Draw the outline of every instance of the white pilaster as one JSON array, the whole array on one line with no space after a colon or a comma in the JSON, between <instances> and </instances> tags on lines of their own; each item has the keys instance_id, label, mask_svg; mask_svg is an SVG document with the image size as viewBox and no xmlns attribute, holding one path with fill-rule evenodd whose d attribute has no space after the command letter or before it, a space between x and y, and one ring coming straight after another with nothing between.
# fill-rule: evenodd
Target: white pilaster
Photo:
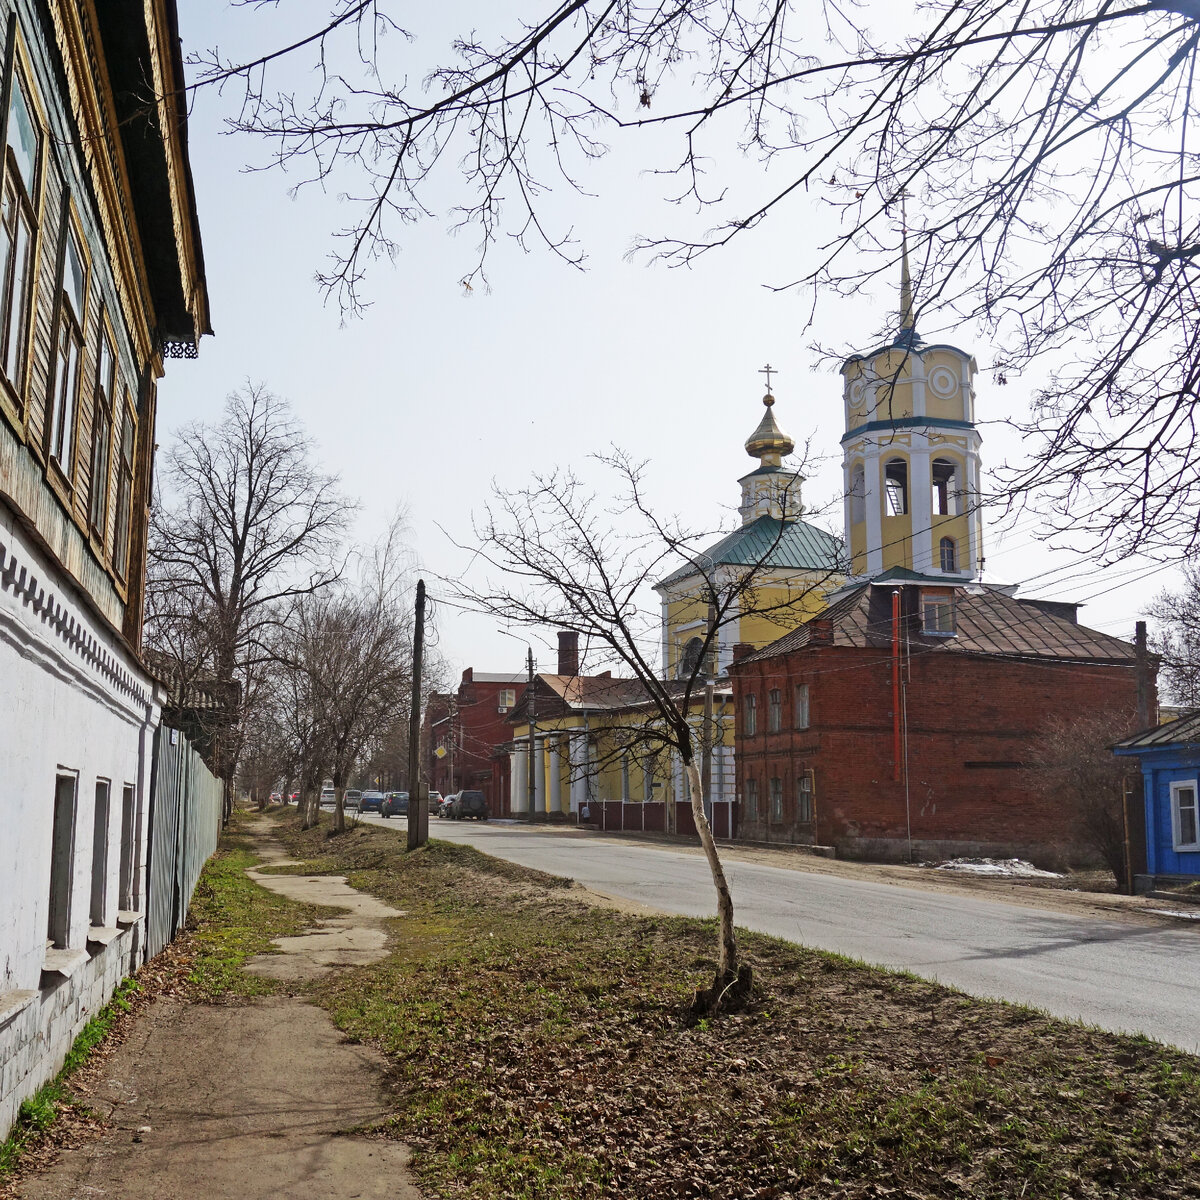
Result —
<instances>
[{"instance_id":1,"label":"white pilaster","mask_svg":"<svg viewBox=\"0 0 1200 1200\"><path fill-rule=\"evenodd\" d=\"M569 805L571 814L578 813L582 804L586 802L587 790L586 760L587 756L586 734L574 732L568 736L569 789Z\"/></svg>"},{"instance_id":2,"label":"white pilaster","mask_svg":"<svg viewBox=\"0 0 1200 1200\"><path fill-rule=\"evenodd\" d=\"M864 447L864 468L866 531L866 549L867 553L866 572L868 576L874 576L883 572L882 501L882 481L883 459L873 442L868 442Z\"/></svg>"},{"instance_id":3,"label":"white pilaster","mask_svg":"<svg viewBox=\"0 0 1200 1200\"><path fill-rule=\"evenodd\" d=\"M516 742L516 747L510 754L510 794L511 810L515 813L526 813L528 809L528 761L527 740Z\"/></svg>"},{"instance_id":4,"label":"white pilaster","mask_svg":"<svg viewBox=\"0 0 1200 1200\"><path fill-rule=\"evenodd\" d=\"M562 812L561 789L562 757L560 751L560 735L551 735L546 738L547 750L547 768L549 772L548 805L548 813L558 813Z\"/></svg>"},{"instance_id":5,"label":"white pilaster","mask_svg":"<svg viewBox=\"0 0 1200 1200\"><path fill-rule=\"evenodd\" d=\"M912 534L912 567L916 572L928 574L934 570L932 519L932 488L931 463L927 435L914 429L911 442L909 474L909 503Z\"/></svg>"},{"instance_id":6,"label":"white pilaster","mask_svg":"<svg viewBox=\"0 0 1200 1200\"><path fill-rule=\"evenodd\" d=\"M538 735L536 739L534 759L534 813L542 813L546 812L546 784L545 735Z\"/></svg>"}]
</instances>

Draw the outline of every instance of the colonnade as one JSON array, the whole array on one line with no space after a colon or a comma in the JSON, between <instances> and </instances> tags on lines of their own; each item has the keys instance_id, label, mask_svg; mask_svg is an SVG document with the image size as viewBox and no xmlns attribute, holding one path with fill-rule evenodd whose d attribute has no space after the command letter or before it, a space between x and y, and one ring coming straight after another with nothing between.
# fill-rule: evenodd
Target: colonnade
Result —
<instances>
[{"instance_id":1,"label":"colonnade","mask_svg":"<svg viewBox=\"0 0 1200 1200\"><path fill-rule=\"evenodd\" d=\"M589 736L586 731L548 731L535 734L533 806L534 813L578 813L581 807L594 797L594 770L590 755ZM514 748L510 753L511 810L515 813L527 813L529 809L529 740L528 736L514 740Z\"/></svg>"}]
</instances>

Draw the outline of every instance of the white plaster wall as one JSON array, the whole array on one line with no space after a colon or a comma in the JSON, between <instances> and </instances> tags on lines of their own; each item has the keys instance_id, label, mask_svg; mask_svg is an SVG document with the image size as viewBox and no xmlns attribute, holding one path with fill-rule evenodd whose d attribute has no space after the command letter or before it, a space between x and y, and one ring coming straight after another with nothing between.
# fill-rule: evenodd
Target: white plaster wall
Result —
<instances>
[{"instance_id":1,"label":"white plaster wall","mask_svg":"<svg viewBox=\"0 0 1200 1200\"><path fill-rule=\"evenodd\" d=\"M57 575L0 507L0 825L0 1071L0 1137L5 1136L12 1107L56 1070L77 1031L112 992L141 936L138 927L121 934L108 948L89 942L95 790L99 778L110 782L105 926L117 925L123 787L133 784L141 816L136 832L135 893L144 897L151 739L161 712L152 684L114 636L102 628L60 583ZM56 776L77 773L74 858L68 948L91 954L70 979L42 973L45 965ZM37 997L13 1016L12 993L35 992ZM30 1035L30 1021L40 1032Z\"/></svg>"}]
</instances>

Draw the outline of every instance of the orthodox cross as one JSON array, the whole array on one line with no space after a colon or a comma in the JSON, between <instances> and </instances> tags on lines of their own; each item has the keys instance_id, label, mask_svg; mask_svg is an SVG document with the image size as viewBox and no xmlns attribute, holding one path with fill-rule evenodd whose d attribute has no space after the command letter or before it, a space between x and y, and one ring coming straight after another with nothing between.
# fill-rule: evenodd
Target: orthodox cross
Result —
<instances>
[{"instance_id":1,"label":"orthodox cross","mask_svg":"<svg viewBox=\"0 0 1200 1200\"><path fill-rule=\"evenodd\" d=\"M777 369L773 368L768 364L758 372L766 375L767 390L769 394L772 390L771 385L771 378L772 374L778 373Z\"/></svg>"}]
</instances>

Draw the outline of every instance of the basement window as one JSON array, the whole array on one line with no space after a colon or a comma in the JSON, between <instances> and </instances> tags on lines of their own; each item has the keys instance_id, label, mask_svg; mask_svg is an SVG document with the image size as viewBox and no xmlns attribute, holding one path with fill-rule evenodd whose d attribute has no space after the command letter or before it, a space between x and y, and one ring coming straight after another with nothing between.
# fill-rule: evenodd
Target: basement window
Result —
<instances>
[{"instance_id":1,"label":"basement window","mask_svg":"<svg viewBox=\"0 0 1200 1200\"><path fill-rule=\"evenodd\" d=\"M47 937L53 948L62 949L68 946L71 924L72 879L74 866L76 809L78 776L71 774L57 776L55 791Z\"/></svg>"},{"instance_id":2,"label":"basement window","mask_svg":"<svg viewBox=\"0 0 1200 1200\"><path fill-rule=\"evenodd\" d=\"M949 591L923 591L922 596L922 630L926 635L941 636L954 636L956 632L955 623L955 613L953 593Z\"/></svg>"}]
</instances>

